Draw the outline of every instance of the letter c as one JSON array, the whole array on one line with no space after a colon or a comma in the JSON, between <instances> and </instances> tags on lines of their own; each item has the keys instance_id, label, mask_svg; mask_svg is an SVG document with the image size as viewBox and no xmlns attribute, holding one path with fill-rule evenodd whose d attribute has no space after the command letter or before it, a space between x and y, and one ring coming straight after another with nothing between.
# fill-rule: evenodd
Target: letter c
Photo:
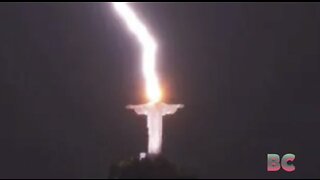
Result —
<instances>
[{"instance_id":1,"label":"letter c","mask_svg":"<svg viewBox=\"0 0 320 180\"><path fill-rule=\"evenodd\" d=\"M288 164L289 160L290 162L294 161L295 157L295 155L293 154L287 154L283 156L281 161L281 165L283 169L284 170L288 172L291 172L295 170L295 166L291 163L292 164Z\"/></svg>"}]
</instances>

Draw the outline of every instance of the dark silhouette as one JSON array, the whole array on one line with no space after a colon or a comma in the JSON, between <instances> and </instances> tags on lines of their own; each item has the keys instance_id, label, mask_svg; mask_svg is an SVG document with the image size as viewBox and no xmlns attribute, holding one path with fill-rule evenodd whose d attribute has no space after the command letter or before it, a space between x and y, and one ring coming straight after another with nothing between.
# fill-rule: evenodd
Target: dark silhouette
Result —
<instances>
[{"instance_id":1,"label":"dark silhouette","mask_svg":"<svg viewBox=\"0 0 320 180\"><path fill-rule=\"evenodd\" d=\"M121 161L118 163L111 165L109 172L109 179L195 179L196 177L194 174L185 172L174 164L162 156L157 157L153 158L148 157L141 159L135 157L129 158L131 159Z\"/></svg>"}]
</instances>

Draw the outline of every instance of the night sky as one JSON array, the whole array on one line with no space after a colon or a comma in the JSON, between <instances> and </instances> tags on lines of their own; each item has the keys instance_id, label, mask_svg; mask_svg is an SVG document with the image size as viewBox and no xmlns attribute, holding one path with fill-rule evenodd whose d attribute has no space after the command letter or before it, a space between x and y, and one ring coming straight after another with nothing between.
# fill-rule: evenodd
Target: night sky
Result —
<instances>
[{"instance_id":1,"label":"night sky","mask_svg":"<svg viewBox=\"0 0 320 180\"><path fill-rule=\"evenodd\" d=\"M320 4L312 3L134 3L132 6L147 25L158 41L159 47L157 64L166 103L184 103L186 107L173 115L164 117L164 136L163 153L169 160L198 173L201 178L251 178L302 177L311 178L320 177L320 60ZM141 71L141 47L109 3L0 3L0 178L107 178L110 164L139 154L147 149L147 133L145 117L136 115L133 111L125 109L125 105L145 103L144 83ZM282 170L273 173L267 172L267 153L285 154L290 153L296 154L296 172L288 173Z\"/></svg>"}]
</instances>

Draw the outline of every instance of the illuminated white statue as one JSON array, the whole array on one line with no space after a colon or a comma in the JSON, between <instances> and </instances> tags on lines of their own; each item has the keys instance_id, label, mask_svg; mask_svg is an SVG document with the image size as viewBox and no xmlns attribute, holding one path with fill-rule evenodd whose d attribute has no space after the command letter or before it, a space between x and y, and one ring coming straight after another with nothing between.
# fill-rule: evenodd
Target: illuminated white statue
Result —
<instances>
[{"instance_id":1,"label":"illuminated white statue","mask_svg":"<svg viewBox=\"0 0 320 180\"><path fill-rule=\"evenodd\" d=\"M178 108L183 108L183 104L168 104L160 102L158 103L151 103L139 105L128 105L127 108L130 109L134 109L137 114L140 115L146 115L147 117L148 137L149 137L148 142L148 154L151 155L157 155L161 153L162 137L162 129L163 125L162 118L164 115L168 115L173 114L177 111Z\"/></svg>"}]
</instances>

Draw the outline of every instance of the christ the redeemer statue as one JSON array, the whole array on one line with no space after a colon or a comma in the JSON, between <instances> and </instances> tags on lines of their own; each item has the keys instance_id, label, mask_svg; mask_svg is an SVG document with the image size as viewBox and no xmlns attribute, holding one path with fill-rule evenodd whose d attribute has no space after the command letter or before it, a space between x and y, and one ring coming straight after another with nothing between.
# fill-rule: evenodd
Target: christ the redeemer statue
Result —
<instances>
[{"instance_id":1,"label":"christ the redeemer statue","mask_svg":"<svg viewBox=\"0 0 320 180\"><path fill-rule=\"evenodd\" d=\"M177 110L178 108L182 108L185 106L181 104L167 104L162 102L158 102L156 103L151 103L139 105L128 105L127 108L130 109L134 109L137 114L140 115L146 115L147 117L148 137L149 137L148 142L148 154L151 155L157 155L161 153L162 137L162 126L163 128L162 116L167 115L174 114Z\"/></svg>"}]
</instances>

